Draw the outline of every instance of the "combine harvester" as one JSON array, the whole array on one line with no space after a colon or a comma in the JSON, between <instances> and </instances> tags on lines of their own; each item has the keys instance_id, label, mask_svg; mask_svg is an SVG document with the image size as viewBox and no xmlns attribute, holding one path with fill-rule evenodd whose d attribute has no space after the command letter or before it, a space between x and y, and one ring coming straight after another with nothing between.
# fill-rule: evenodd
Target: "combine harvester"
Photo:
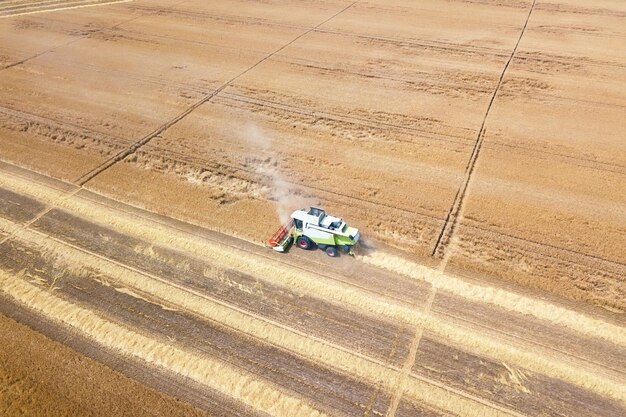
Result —
<instances>
[{"instance_id":1,"label":"combine harvester","mask_svg":"<svg viewBox=\"0 0 626 417\"><path fill-rule=\"evenodd\" d=\"M267 243L270 247L279 252L285 252L294 241L298 247L305 250L317 248L325 251L328 256L335 257L339 255L339 250L343 250L345 253L352 254L352 248L359 241L360 235L357 229L349 226L340 218L327 215L323 209L312 207L308 210L303 209L295 211L291 214L291 220L280 228Z\"/></svg>"}]
</instances>

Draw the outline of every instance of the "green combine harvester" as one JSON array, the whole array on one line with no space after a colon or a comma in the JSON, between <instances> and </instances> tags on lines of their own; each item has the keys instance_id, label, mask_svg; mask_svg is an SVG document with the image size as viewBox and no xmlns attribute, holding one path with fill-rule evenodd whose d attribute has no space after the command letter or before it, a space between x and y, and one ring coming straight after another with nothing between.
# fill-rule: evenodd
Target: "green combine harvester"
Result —
<instances>
[{"instance_id":1,"label":"green combine harvester","mask_svg":"<svg viewBox=\"0 0 626 417\"><path fill-rule=\"evenodd\" d=\"M291 214L291 220L285 225L281 226L268 242L270 247L279 252L285 252L295 240L296 246L306 250L318 248L325 251L328 256L333 257L338 256L340 250L352 255L352 248L360 239L359 231L355 228L349 226L340 218L327 215L323 209L312 207L307 210L303 209L295 211Z\"/></svg>"}]
</instances>

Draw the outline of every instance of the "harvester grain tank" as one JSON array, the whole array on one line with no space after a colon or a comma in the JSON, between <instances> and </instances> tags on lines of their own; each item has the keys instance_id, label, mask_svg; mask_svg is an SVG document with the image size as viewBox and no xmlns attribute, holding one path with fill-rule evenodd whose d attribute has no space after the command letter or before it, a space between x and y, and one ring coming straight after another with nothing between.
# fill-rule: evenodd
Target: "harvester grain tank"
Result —
<instances>
[{"instance_id":1,"label":"harvester grain tank","mask_svg":"<svg viewBox=\"0 0 626 417\"><path fill-rule=\"evenodd\" d=\"M312 207L308 209L295 210L291 215L291 220L286 224L280 227L276 233L268 241L268 245L278 252L285 252L293 242L301 249L311 249L318 248L325 251L328 256L334 257L338 256L340 250L352 254L352 248L359 242L360 234L357 229L349 226L340 218L327 215L323 209Z\"/></svg>"}]
</instances>

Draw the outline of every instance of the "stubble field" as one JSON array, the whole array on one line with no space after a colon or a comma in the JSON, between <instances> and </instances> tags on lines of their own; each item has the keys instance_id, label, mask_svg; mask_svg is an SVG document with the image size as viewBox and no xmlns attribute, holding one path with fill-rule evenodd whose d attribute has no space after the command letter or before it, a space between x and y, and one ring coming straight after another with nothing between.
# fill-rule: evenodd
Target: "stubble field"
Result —
<instances>
[{"instance_id":1,"label":"stubble field","mask_svg":"<svg viewBox=\"0 0 626 417\"><path fill-rule=\"evenodd\" d=\"M136 380L216 415L618 415L624 411L626 278L626 148L623 140L626 111L626 6L618 1L350 1L291 2L138 0L127 2L0 2L0 224L1 312ZM308 204L319 204L358 227L376 249L332 263L317 253L270 254L259 245L276 229L284 213Z\"/></svg>"}]
</instances>

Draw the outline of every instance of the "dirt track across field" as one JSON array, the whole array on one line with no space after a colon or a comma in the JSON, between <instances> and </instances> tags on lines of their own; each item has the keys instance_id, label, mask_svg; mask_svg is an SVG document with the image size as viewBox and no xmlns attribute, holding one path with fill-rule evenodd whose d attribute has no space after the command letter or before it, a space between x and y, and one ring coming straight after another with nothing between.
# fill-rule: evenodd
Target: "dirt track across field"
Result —
<instances>
[{"instance_id":1,"label":"dirt track across field","mask_svg":"<svg viewBox=\"0 0 626 417\"><path fill-rule=\"evenodd\" d=\"M620 0L391 0L253 1L249 0L11 1L0 2L0 289L0 311L116 371L216 415L350 416L477 415L625 415L626 335L626 150L623 139L626 116L626 5ZM319 205L359 228L371 246L354 258L327 259L322 253L293 250L282 256L261 246L288 213L306 205ZM67 411L76 409L66 391L50 392L51 402L68 400ZM25 370L3 369L6 381L23 378ZM103 370L98 376L111 382L120 375ZM56 381L52 367L41 372Z\"/></svg>"},{"instance_id":2,"label":"dirt track across field","mask_svg":"<svg viewBox=\"0 0 626 417\"><path fill-rule=\"evenodd\" d=\"M4 163L0 165L1 229L0 283L3 312L134 378L216 414L324 415L414 415L415 408L451 415L534 415L544 412L567 415L617 415L624 412L626 365L622 352L626 343L625 330L608 315L595 316L504 289L492 288L414 264L410 275L399 273L410 262L391 254L367 253L332 264L308 251L278 255L261 246L122 204L72 185ZM528 306L537 309L530 314L524 309Z\"/></svg>"}]
</instances>

